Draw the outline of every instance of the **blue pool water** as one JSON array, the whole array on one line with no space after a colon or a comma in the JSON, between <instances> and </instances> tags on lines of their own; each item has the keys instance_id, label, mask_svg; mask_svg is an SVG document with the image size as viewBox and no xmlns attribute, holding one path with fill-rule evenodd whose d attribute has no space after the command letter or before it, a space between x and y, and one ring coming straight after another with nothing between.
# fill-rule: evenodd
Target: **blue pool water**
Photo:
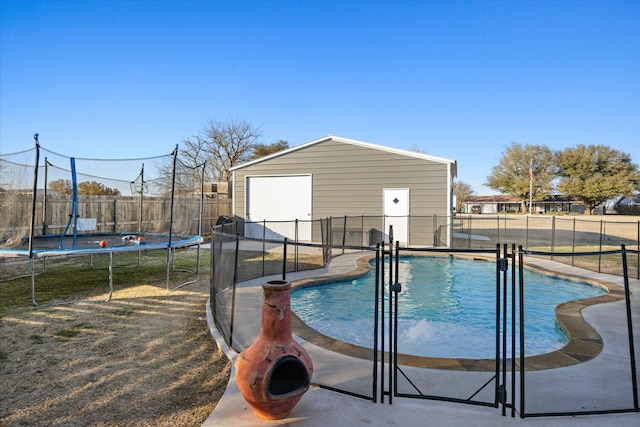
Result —
<instances>
[{"instance_id":1,"label":"blue pool water","mask_svg":"<svg viewBox=\"0 0 640 427\"><path fill-rule=\"evenodd\" d=\"M464 358L478 359L495 357L495 321L496 313L495 290L495 263L450 257L409 257L399 259L399 281L402 285L399 301L398 345L400 353L431 357ZM373 348L373 335L375 278L370 274L362 278L295 290L291 295L291 308L306 324L324 334L351 343ZM567 344L567 338L556 321L554 309L558 304L572 300L602 295L606 292L599 287L525 270L525 352L527 356L552 352ZM387 316L388 300L385 304L385 317ZM509 283L512 274L508 271ZM385 328L389 328L386 317Z\"/></svg>"}]
</instances>

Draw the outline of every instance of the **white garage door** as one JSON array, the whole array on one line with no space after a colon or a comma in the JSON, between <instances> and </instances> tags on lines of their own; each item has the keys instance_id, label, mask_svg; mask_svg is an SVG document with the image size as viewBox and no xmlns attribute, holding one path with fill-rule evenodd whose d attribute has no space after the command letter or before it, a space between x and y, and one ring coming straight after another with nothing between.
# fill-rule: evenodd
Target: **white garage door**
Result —
<instances>
[{"instance_id":1,"label":"white garage door","mask_svg":"<svg viewBox=\"0 0 640 427\"><path fill-rule=\"evenodd\" d=\"M311 241L312 200L312 175L296 175L294 176L258 176L246 178L246 213L245 218L248 223L245 229L246 236L260 238L284 238L295 239L295 225L294 220L298 219L298 239L302 241ZM267 221L266 230L263 225L263 221ZM279 223L274 221L284 221Z\"/></svg>"}]
</instances>

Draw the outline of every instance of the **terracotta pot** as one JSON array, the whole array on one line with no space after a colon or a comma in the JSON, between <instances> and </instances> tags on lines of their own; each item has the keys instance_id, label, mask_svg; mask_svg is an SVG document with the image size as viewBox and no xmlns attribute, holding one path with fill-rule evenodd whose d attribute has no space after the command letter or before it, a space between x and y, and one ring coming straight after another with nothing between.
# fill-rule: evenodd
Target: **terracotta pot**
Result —
<instances>
[{"instance_id":1,"label":"terracotta pot","mask_svg":"<svg viewBox=\"0 0 640 427\"><path fill-rule=\"evenodd\" d=\"M237 384L244 398L260 417L266 419L281 419L289 414L309 387L313 371L312 362L306 350L293 339L291 329L290 296L290 283L286 281L270 281L262 285L264 296L260 334L256 341L238 355L235 363Z\"/></svg>"}]
</instances>

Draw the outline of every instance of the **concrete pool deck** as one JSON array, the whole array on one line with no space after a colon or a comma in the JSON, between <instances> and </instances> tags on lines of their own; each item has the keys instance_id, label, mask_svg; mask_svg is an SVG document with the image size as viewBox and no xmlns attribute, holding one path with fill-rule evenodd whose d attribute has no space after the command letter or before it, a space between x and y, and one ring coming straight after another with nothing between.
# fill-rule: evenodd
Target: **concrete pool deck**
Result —
<instances>
[{"instance_id":1,"label":"concrete pool deck","mask_svg":"<svg viewBox=\"0 0 640 427\"><path fill-rule=\"evenodd\" d=\"M515 423L525 423L532 426L640 426L640 413L530 418L511 417L509 408L505 417L500 409L429 400L420 400L394 397L392 405L377 403L312 386L289 416L282 420L269 421L258 418L242 397L235 382L235 372L232 368L230 381L223 397L203 426L284 426L370 425L374 426L393 425L413 426L425 425L498 426L511 426ZM611 409L612 402L618 402L624 410L633 407L628 360L621 362L620 354L628 353L626 342L627 326L617 324L618 317L612 320L611 311L624 310L624 301L587 307L583 311L584 318L601 334L604 345L602 352L587 362L566 367L527 373L527 384L536 388L536 395L527 399L527 408L536 407L556 410L558 385L566 385L562 408L576 410ZM311 354L331 359L331 363L315 367L314 378L335 374L335 366L340 366L340 379L370 387L371 379L367 375L372 362L321 348L306 340L298 339ZM254 307L237 314L234 337L241 346L248 345L259 329L262 283L271 278L260 278L239 284L239 295L255 300ZM344 275L357 269L362 252L335 257L326 269L288 274L287 279L293 282L320 276L327 277ZM622 286L622 278L583 270L551 261L529 258L527 262L540 268L593 281L608 282ZM630 287L632 292L631 301L635 343L640 337L640 280L630 279ZM465 381L480 373L415 368L415 375L427 376L430 382L446 375L447 381L453 375ZM214 325L207 305L210 329L219 346L232 361L237 357L236 351L228 348ZM640 363L636 349L636 365ZM594 405L584 409L581 404ZM554 387L547 393L545 387ZM456 387L454 378L452 387Z\"/></svg>"}]
</instances>

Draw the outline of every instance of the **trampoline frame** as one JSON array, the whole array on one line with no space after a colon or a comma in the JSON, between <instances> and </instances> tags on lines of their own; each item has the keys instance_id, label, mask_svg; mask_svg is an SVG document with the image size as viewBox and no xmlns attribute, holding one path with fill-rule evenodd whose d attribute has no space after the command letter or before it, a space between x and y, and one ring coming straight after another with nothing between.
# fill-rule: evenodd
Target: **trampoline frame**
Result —
<instances>
[{"instance_id":1,"label":"trampoline frame","mask_svg":"<svg viewBox=\"0 0 640 427\"><path fill-rule=\"evenodd\" d=\"M113 271L117 268L135 268L140 266L140 260L142 252L153 250L168 250L171 254L171 266L174 270L192 273L196 276L191 280L184 282L172 287L167 282L167 289L172 290L195 283L199 280L200 260L200 246L204 240L201 236L192 236L188 239L172 240L170 247L167 242L161 243L156 243L137 246L127 246L103 248L95 248L60 250L37 250L33 252L33 256L29 258L29 269L31 281L31 300L33 305L41 306L71 304L79 302L107 302L112 299L113 291ZM101 269L93 265L93 255L108 254L109 258L109 262L106 268L108 271L108 295L106 299L102 300L77 299L58 302L51 304L43 304L38 302L36 295L36 276L41 275L45 270L35 275L35 261L42 259L46 265L47 258L77 256L90 256L90 263L92 268ZM197 267L195 271L175 269L174 254L176 248L192 247L196 246L198 251L197 258ZM119 266L114 264L113 259L114 254L123 253L138 252L138 261L137 265L125 266ZM20 256L25 251L2 251L10 255Z\"/></svg>"},{"instance_id":2,"label":"trampoline frame","mask_svg":"<svg viewBox=\"0 0 640 427\"><path fill-rule=\"evenodd\" d=\"M200 200L198 216L198 235L181 236L173 234L174 206L178 146L172 151L173 163L170 204L170 212L169 229L167 234L149 233L123 233L109 234L109 236L130 234L140 236L151 235L167 237L167 240L157 243L147 243L136 245L116 246L101 248L76 248L78 205L75 165L75 159L71 158L73 188L71 212L69 216L69 222L63 234L58 236L51 235L34 237L35 228L39 161L40 155L40 147L37 134L35 134L35 156L32 207L31 211L28 241L28 249L0 249L0 256L4 257L21 258L27 257L29 261L29 274L31 285L31 299L34 306L46 306L68 304L85 301L90 302L107 302L112 299L113 291L113 269L118 268L131 268L140 267L141 253L151 250L166 250L166 284L167 290L174 290L198 282L200 274L200 252L203 241L202 235L202 219L204 199L204 172L200 177ZM92 268L96 268L93 264L93 255L104 254L109 254L108 273L108 297L103 300L77 299L46 304L38 303L36 296L36 276L42 275L46 270L47 258L78 256L90 256L90 264ZM175 262L175 249L194 246L197 250L195 270L177 269ZM138 252L138 265L124 266L114 265L113 260L114 253ZM60 237L60 245L58 249L36 249L33 241L43 237ZM194 278L171 287L171 270L194 274ZM62 242L65 237L73 237L72 249L63 249ZM36 273L34 263L39 260L43 260L43 270ZM65 234L73 221L73 235ZM23 275L10 278L9 281L27 276ZM206 162L195 167L206 168ZM143 192L141 192L141 216ZM80 234L80 236L87 236L92 234ZM46 182L45 184L45 199L46 197Z\"/></svg>"}]
</instances>

